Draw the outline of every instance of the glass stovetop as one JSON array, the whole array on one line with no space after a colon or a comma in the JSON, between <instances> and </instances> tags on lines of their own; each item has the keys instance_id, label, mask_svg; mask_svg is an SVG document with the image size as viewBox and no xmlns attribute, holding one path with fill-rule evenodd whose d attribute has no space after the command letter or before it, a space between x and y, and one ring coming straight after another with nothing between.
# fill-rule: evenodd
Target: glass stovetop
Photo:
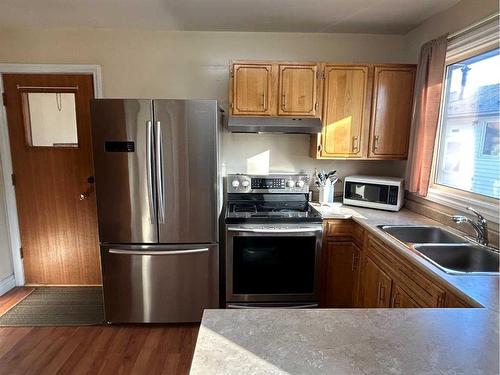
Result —
<instances>
[{"instance_id":1,"label":"glass stovetop","mask_svg":"<svg viewBox=\"0 0 500 375\"><path fill-rule=\"evenodd\" d=\"M273 202L232 202L228 203L228 208L226 214L226 222L284 222L307 221L321 221L321 216L315 210L311 208L307 202L298 202L277 201Z\"/></svg>"}]
</instances>

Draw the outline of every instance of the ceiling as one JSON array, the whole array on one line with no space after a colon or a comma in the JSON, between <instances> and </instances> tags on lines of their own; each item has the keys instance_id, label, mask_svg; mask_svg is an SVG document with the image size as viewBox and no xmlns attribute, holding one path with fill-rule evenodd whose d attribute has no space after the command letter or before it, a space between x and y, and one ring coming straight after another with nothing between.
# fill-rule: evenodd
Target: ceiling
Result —
<instances>
[{"instance_id":1,"label":"ceiling","mask_svg":"<svg viewBox=\"0 0 500 375\"><path fill-rule=\"evenodd\" d=\"M456 4L460 0L1 0L0 5L0 27L80 27L148 29L190 31L247 31L292 32L361 33L404 34L430 17Z\"/></svg>"}]
</instances>

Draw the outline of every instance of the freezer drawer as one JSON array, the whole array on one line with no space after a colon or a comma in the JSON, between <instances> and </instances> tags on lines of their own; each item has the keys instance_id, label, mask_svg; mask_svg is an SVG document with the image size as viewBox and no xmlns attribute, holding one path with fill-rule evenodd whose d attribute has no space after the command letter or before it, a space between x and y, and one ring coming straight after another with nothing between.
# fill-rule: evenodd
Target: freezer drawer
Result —
<instances>
[{"instance_id":1,"label":"freezer drawer","mask_svg":"<svg viewBox=\"0 0 500 375\"><path fill-rule=\"evenodd\" d=\"M101 255L103 279L105 318L108 323L158 323L181 322L200 322L204 308L218 308L218 264L219 250L217 244L203 245L137 245L101 246Z\"/></svg>"}]
</instances>

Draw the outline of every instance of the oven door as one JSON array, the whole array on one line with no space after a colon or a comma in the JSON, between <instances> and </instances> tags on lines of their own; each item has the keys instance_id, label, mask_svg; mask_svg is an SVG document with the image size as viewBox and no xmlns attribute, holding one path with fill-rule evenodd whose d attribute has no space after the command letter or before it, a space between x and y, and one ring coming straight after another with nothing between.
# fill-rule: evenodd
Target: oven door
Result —
<instances>
[{"instance_id":1,"label":"oven door","mask_svg":"<svg viewBox=\"0 0 500 375\"><path fill-rule=\"evenodd\" d=\"M240 225L227 225L226 230L226 300L228 304L234 303L263 302L300 302L319 301L319 267L322 238L322 224L295 224L286 226Z\"/></svg>"}]
</instances>

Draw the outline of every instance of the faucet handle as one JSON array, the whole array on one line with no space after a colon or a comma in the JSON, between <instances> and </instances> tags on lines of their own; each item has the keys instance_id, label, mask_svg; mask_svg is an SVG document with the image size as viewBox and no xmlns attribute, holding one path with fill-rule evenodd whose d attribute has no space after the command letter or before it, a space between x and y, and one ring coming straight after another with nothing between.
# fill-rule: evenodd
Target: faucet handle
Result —
<instances>
[{"instance_id":1,"label":"faucet handle","mask_svg":"<svg viewBox=\"0 0 500 375\"><path fill-rule=\"evenodd\" d=\"M471 207L467 207L467 211L468 210L474 213L477 217L479 221L486 225L486 220L478 211Z\"/></svg>"}]
</instances>

